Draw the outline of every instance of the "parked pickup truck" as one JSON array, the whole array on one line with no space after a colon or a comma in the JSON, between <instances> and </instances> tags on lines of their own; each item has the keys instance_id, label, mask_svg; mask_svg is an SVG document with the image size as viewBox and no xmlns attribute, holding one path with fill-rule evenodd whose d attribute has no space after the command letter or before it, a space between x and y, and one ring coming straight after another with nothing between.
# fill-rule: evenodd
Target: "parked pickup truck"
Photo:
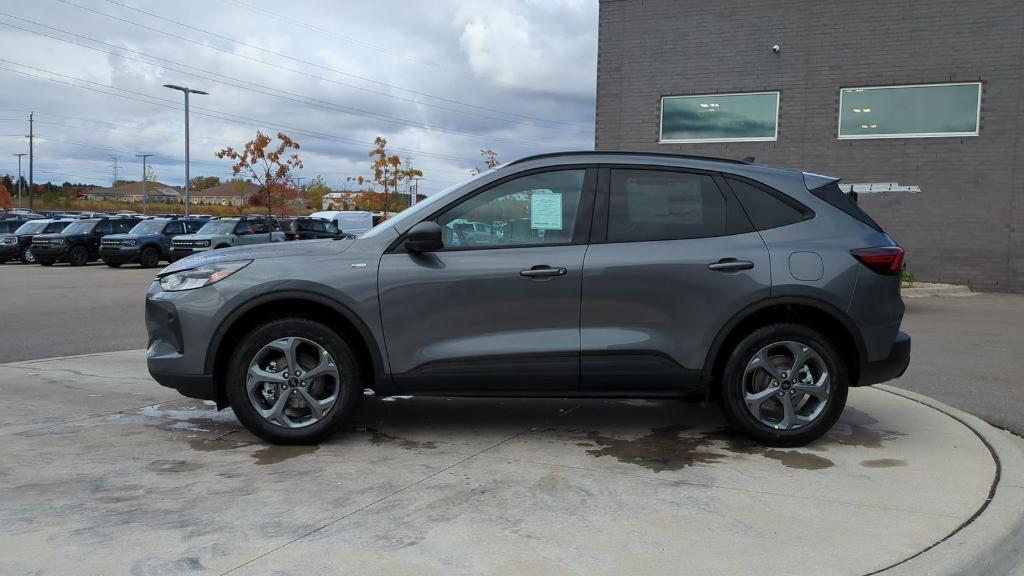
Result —
<instances>
[{"instance_id":1,"label":"parked pickup truck","mask_svg":"<svg viewBox=\"0 0 1024 576\"><path fill-rule=\"evenodd\" d=\"M221 218L209 220L194 234L188 234L172 238L170 258L175 261L198 252L223 248L271 242L284 242L285 235L276 221L265 217L244 216L240 217Z\"/></svg>"}]
</instances>

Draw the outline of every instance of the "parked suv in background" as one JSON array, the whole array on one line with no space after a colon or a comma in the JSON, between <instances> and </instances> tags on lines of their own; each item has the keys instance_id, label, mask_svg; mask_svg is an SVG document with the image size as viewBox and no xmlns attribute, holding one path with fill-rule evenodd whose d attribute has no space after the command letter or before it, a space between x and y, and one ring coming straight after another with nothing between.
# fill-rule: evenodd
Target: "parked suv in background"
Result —
<instances>
[{"instance_id":1,"label":"parked suv in background","mask_svg":"<svg viewBox=\"0 0 1024 576\"><path fill-rule=\"evenodd\" d=\"M0 216L0 234L7 234L12 233L22 225L27 222L36 220L42 218L36 214L28 215L20 213L11 213Z\"/></svg>"},{"instance_id":2,"label":"parked suv in background","mask_svg":"<svg viewBox=\"0 0 1024 576\"><path fill-rule=\"evenodd\" d=\"M282 242L285 238L277 222L266 217L242 216L244 217L220 218L208 220L196 233L177 237L172 240L171 256L174 261L193 254L210 250L271 242Z\"/></svg>"},{"instance_id":3,"label":"parked suv in background","mask_svg":"<svg viewBox=\"0 0 1024 576\"><path fill-rule=\"evenodd\" d=\"M206 221L202 220L178 218L149 218L138 223L128 233L107 235L102 238L100 248L100 255L105 264L111 267L118 267L127 262L138 262L142 268L152 268L158 266L161 260L171 261L171 242L174 237L197 232Z\"/></svg>"},{"instance_id":4,"label":"parked suv in background","mask_svg":"<svg viewBox=\"0 0 1024 576\"><path fill-rule=\"evenodd\" d=\"M341 232L333 221L322 218L300 217L280 219L280 223L285 235L285 240L299 240L333 238L338 238L352 236Z\"/></svg>"},{"instance_id":5,"label":"parked suv in background","mask_svg":"<svg viewBox=\"0 0 1024 576\"><path fill-rule=\"evenodd\" d=\"M35 236L32 240L31 250L39 263L46 266L65 260L72 266L82 266L99 258L100 239L106 235L127 232L141 219L133 216L108 216L78 220L70 224L60 234L42 234Z\"/></svg>"},{"instance_id":6,"label":"parked suv in background","mask_svg":"<svg viewBox=\"0 0 1024 576\"><path fill-rule=\"evenodd\" d=\"M39 234L57 234L75 220L69 219L60 219L56 220L44 219L28 220L11 234L0 237L0 263L4 263L9 260L18 259L25 264L34 264L36 260L31 249L32 238Z\"/></svg>"},{"instance_id":7,"label":"parked suv in background","mask_svg":"<svg viewBox=\"0 0 1024 576\"><path fill-rule=\"evenodd\" d=\"M512 162L434 195L355 239L234 248L191 257L163 269L147 294L148 369L159 383L232 409L247 428L272 443L316 443L345 424L366 387L378 394L710 398L719 400L731 424L759 443L782 446L804 445L828 431L844 409L849 387L875 384L900 376L909 364L910 338L899 330L904 310L899 290L903 250L839 189L836 178L730 160L660 154L590 152L541 155ZM481 222L491 227L463 237L454 222Z\"/></svg>"}]
</instances>

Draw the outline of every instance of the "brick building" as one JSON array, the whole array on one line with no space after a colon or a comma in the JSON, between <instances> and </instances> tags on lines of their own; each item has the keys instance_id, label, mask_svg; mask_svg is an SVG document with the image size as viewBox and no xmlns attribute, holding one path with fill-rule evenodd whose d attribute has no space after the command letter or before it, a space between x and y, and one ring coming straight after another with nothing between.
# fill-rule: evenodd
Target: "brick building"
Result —
<instances>
[{"instance_id":1,"label":"brick building","mask_svg":"<svg viewBox=\"0 0 1024 576\"><path fill-rule=\"evenodd\" d=\"M859 203L908 250L908 266L917 280L960 283L987 290L1024 291L1024 3L1017 0L979 0L975 2L891 0L720 0L713 2L662 0L601 0L600 7L595 148L673 152L744 158L842 177L845 183L894 183L920 187L921 193L896 192L860 194Z\"/></svg>"}]
</instances>

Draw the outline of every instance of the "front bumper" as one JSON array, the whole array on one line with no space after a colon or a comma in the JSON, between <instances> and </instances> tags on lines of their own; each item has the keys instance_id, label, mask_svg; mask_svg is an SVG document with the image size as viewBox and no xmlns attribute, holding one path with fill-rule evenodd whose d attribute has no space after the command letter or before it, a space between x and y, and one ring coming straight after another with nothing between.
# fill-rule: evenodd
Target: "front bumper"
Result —
<instances>
[{"instance_id":1,"label":"front bumper","mask_svg":"<svg viewBox=\"0 0 1024 576\"><path fill-rule=\"evenodd\" d=\"M147 358L147 368L152 377L161 385L176 390L184 396L206 400L218 400L213 375L205 373L207 344L212 336L209 331L215 323L210 322L211 312L224 304L216 290L204 289L179 292L163 292L155 281L147 294L145 309L146 326L148 335Z\"/></svg>"},{"instance_id":2,"label":"front bumper","mask_svg":"<svg viewBox=\"0 0 1024 576\"><path fill-rule=\"evenodd\" d=\"M138 246L125 246L121 247L117 246L101 246L99 253L101 258L104 262L121 263L133 262L137 260L140 252Z\"/></svg>"},{"instance_id":3,"label":"front bumper","mask_svg":"<svg viewBox=\"0 0 1024 576\"><path fill-rule=\"evenodd\" d=\"M42 245L32 244L31 249L33 254L37 260L52 261L59 261L66 258L68 251L67 245Z\"/></svg>"},{"instance_id":4,"label":"front bumper","mask_svg":"<svg viewBox=\"0 0 1024 576\"><path fill-rule=\"evenodd\" d=\"M910 360L911 338L907 333L899 331L887 357L881 360L861 364L858 386L864 386L881 383L898 378L907 370Z\"/></svg>"},{"instance_id":5,"label":"front bumper","mask_svg":"<svg viewBox=\"0 0 1024 576\"><path fill-rule=\"evenodd\" d=\"M18 258L20 255L20 244L0 244L0 260L10 260Z\"/></svg>"}]
</instances>

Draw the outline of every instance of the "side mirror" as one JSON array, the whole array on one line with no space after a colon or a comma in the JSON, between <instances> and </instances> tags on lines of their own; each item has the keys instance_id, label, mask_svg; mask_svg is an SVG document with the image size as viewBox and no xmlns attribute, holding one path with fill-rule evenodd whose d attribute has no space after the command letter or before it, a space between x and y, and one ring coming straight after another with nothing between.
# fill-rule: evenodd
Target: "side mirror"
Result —
<instances>
[{"instance_id":1,"label":"side mirror","mask_svg":"<svg viewBox=\"0 0 1024 576\"><path fill-rule=\"evenodd\" d=\"M443 248L442 235L441 227L435 222L431 221L423 221L411 228L407 234L405 242L406 249L411 252L419 253L435 251Z\"/></svg>"}]
</instances>

